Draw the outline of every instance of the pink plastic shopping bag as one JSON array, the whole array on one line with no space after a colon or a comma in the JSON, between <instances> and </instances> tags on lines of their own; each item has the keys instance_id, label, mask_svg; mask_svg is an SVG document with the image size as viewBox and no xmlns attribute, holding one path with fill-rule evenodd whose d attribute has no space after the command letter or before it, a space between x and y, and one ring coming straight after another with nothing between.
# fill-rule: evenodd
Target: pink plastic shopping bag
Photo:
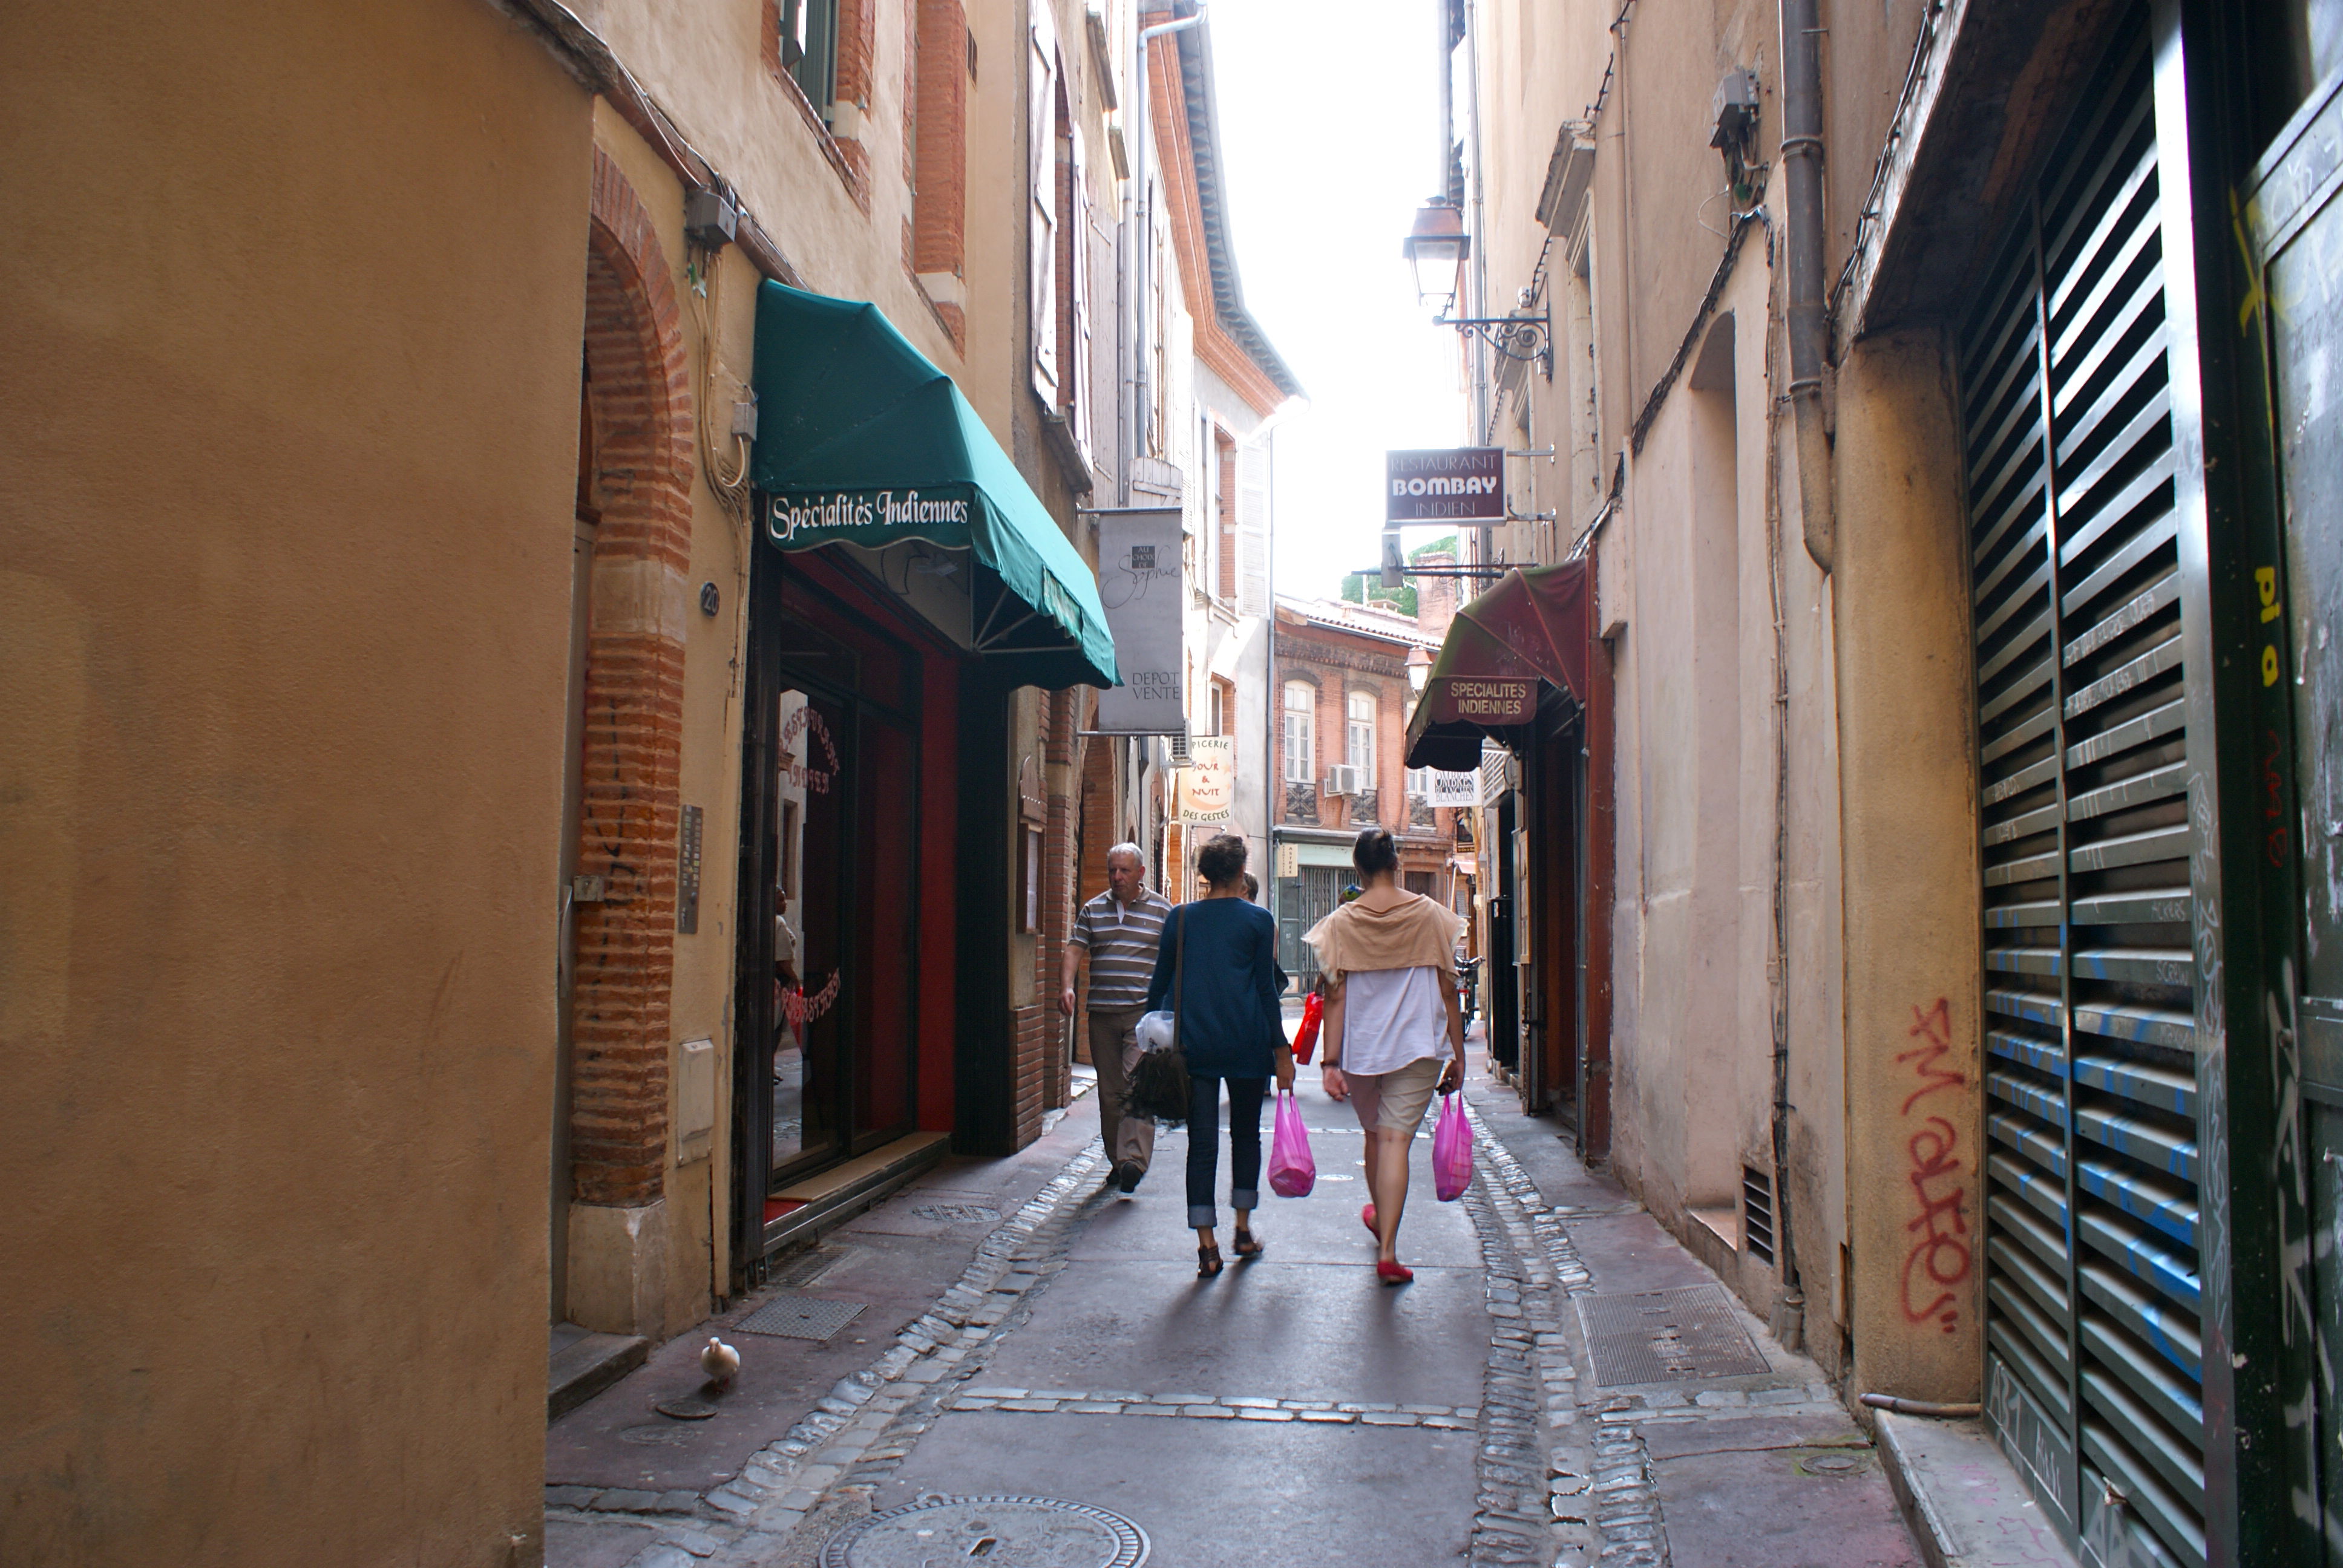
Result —
<instances>
[{"instance_id":1,"label":"pink plastic shopping bag","mask_svg":"<svg viewBox=\"0 0 2343 1568\"><path fill-rule=\"evenodd\" d=\"M1308 1195L1314 1187L1316 1171L1302 1117L1291 1091L1280 1091L1275 1114L1272 1144L1269 1163L1270 1186L1279 1196L1297 1198Z\"/></svg>"},{"instance_id":2,"label":"pink plastic shopping bag","mask_svg":"<svg viewBox=\"0 0 2343 1568\"><path fill-rule=\"evenodd\" d=\"M1437 1200L1444 1202L1458 1200L1468 1187L1473 1171L1471 1127L1458 1096L1452 1093L1442 1096L1442 1107L1434 1131L1433 1157Z\"/></svg>"}]
</instances>

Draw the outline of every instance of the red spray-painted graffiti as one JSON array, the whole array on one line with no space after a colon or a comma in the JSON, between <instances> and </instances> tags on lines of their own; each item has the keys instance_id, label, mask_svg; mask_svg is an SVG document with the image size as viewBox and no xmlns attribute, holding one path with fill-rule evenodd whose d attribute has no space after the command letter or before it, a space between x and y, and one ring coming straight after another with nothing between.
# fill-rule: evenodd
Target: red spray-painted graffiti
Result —
<instances>
[{"instance_id":1,"label":"red spray-painted graffiti","mask_svg":"<svg viewBox=\"0 0 2343 1568\"><path fill-rule=\"evenodd\" d=\"M1947 1335L1958 1327L1958 1299L1950 1288L1967 1278L1974 1265L1966 1217L1968 1188L1962 1177L1958 1130L1942 1116L1929 1115L1907 1140L1907 1178L1920 1210L1905 1230L1916 1237L1906 1256L1901 1273L1901 1305L1907 1321L1916 1323L1935 1320ZM1942 1062L1953 1050L1949 1002L1941 997L1929 1009L1914 1008L1915 1025L1907 1033L1924 1042L1896 1056L1897 1062L1911 1063L1919 1085L1904 1100L1900 1112L1908 1118L1916 1103L1932 1093L1966 1087L1966 1076Z\"/></svg>"}]
</instances>

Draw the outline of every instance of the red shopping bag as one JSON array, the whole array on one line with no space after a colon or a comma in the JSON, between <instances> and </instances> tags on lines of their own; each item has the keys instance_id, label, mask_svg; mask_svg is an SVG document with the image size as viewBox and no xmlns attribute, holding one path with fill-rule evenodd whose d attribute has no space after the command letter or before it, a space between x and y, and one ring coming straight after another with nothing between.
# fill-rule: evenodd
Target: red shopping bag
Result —
<instances>
[{"instance_id":1,"label":"red shopping bag","mask_svg":"<svg viewBox=\"0 0 2343 1568\"><path fill-rule=\"evenodd\" d=\"M1314 1187L1316 1171L1304 1123L1291 1091L1280 1091L1274 1121L1272 1144L1269 1162L1269 1181L1272 1191L1282 1197L1297 1198L1308 1195Z\"/></svg>"},{"instance_id":2,"label":"red shopping bag","mask_svg":"<svg viewBox=\"0 0 2343 1568\"><path fill-rule=\"evenodd\" d=\"M1307 1065L1310 1061L1319 1038L1322 1019L1323 998L1318 991L1313 990L1306 997L1303 1010L1292 1048L1296 1063Z\"/></svg>"},{"instance_id":3,"label":"red shopping bag","mask_svg":"<svg viewBox=\"0 0 2343 1568\"><path fill-rule=\"evenodd\" d=\"M1463 1195L1472 1177L1472 1130L1458 1096L1452 1093L1442 1095L1442 1107L1434 1131L1433 1157L1436 1198L1442 1201L1453 1201Z\"/></svg>"}]
</instances>

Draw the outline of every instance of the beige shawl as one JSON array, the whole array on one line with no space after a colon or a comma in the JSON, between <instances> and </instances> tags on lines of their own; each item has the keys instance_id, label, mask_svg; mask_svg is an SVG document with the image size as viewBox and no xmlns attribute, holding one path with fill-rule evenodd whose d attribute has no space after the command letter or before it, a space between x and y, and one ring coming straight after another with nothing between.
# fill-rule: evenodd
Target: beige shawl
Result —
<instances>
[{"instance_id":1,"label":"beige shawl","mask_svg":"<svg viewBox=\"0 0 2343 1568\"><path fill-rule=\"evenodd\" d=\"M1446 972L1453 964L1453 948L1463 927L1459 917L1427 897L1414 895L1380 912L1356 902L1340 906L1304 935L1331 982L1338 982L1347 972L1429 967Z\"/></svg>"}]
</instances>

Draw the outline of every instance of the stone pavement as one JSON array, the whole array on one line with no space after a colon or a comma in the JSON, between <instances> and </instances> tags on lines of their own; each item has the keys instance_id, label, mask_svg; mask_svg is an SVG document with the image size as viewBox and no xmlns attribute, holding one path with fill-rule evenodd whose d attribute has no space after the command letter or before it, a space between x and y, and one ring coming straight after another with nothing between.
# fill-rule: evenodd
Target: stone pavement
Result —
<instances>
[{"instance_id":1,"label":"stone pavement","mask_svg":"<svg viewBox=\"0 0 2343 1568\"><path fill-rule=\"evenodd\" d=\"M1917 1565L1875 1456L1811 1362L1785 1352L1735 1305L1722 1314L1747 1338L1738 1375L1701 1375L1681 1358L1652 1383L1604 1385L1583 1314L1591 1299L1715 1285L1711 1276L1614 1185L1578 1165L1552 1121L1519 1116L1506 1091L1474 1081L1477 1181L1459 1203L1432 1201L1427 1121L1401 1244L1416 1282L1386 1289L1373 1276L1356 1121L1303 1071L1301 1097L1321 1172L1318 1191L1300 1201L1269 1198L1256 1222L1268 1255L1199 1282L1181 1192L1184 1135L1160 1138L1155 1170L1132 1199L1106 1194L1088 1102L1014 1161L954 1162L824 1242L843 1256L805 1294L864 1304L850 1326L819 1343L728 1332L761 1297L658 1352L642 1371L556 1423L548 1438L548 1563L568 1568L815 1568L835 1537L878 1514L860 1563L960 1559L1073 1564L1040 1548L1031 1519L1008 1502L959 1515L891 1516L930 1497L1066 1500L1092 1512L1066 1526L1104 1543L1090 1556L1129 1567L1142 1533L1150 1565L1416 1564ZM743 1347L741 1385L704 1422L671 1422L653 1407L693 1392L705 1331ZM964 1214L1004 1216L973 1241Z\"/></svg>"}]
</instances>

